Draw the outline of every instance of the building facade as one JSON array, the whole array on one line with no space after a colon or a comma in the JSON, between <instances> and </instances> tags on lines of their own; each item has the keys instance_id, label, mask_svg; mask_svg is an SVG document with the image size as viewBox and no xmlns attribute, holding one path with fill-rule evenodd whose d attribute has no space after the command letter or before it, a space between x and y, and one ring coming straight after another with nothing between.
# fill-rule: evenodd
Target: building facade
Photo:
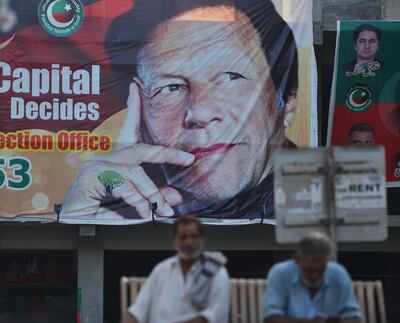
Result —
<instances>
[{"instance_id":1,"label":"building facade","mask_svg":"<svg viewBox=\"0 0 400 323\"><path fill-rule=\"evenodd\" d=\"M66 253L67 257L75 257L77 266L76 277L77 287L80 291L80 315L82 323L116 322L118 315L118 277L123 274L128 275L144 275L149 268L160 259L172 253L168 238L169 225L154 223L133 226L69 225L54 223L0 223L0 256L12 258L12 254L22 253L31 257L40 257L43 253L49 258ZM318 71L318 84L319 142L323 145L326 141L330 90L332 80L337 20L393 20L400 19L400 5L397 0L373 0L369 1L351 0L313 0L314 16L314 40ZM399 321L400 317L396 312L395 304L400 301L400 189L388 189L389 235L387 241L376 243L356 243L339 245L339 260L346 265L353 277L363 279L380 279L384 282L390 322ZM293 245L280 245L275 242L274 226L268 225L228 226L207 226L208 248L226 251L231 260L230 267L232 276L264 276L268 268L275 262L291 256Z\"/></svg>"}]
</instances>

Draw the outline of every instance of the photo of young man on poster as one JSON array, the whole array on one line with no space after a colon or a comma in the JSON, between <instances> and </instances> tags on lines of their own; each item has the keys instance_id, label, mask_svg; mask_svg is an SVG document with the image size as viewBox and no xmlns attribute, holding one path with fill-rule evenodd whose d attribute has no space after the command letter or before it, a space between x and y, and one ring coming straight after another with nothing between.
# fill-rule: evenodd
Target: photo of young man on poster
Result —
<instances>
[{"instance_id":1,"label":"photo of young man on poster","mask_svg":"<svg viewBox=\"0 0 400 323\"><path fill-rule=\"evenodd\" d=\"M345 65L346 72L346 76L353 76L361 74L362 76L366 77L375 75L375 71L379 70L382 66L382 62L376 59L375 56L379 49L382 35L382 33L380 29L370 24L361 24L355 29L353 33L354 49L356 53L356 59L350 62Z\"/></svg>"}]
</instances>

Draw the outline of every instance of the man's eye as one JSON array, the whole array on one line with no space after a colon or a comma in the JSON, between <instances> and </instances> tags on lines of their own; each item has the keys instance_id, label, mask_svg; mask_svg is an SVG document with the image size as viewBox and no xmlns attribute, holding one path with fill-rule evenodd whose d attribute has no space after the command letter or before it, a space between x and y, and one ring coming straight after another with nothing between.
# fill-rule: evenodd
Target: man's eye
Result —
<instances>
[{"instance_id":1,"label":"man's eye","mask_svg":"<svg viewBox=\"0 0 400 323\"><path fill-rule=\"evenodd\" d=\"M182 90L185 88L185 85L181 84L168 84L168 85L161 87L156 93L156 95L159 94L167 95L172 93L173 92L177 91Z\"/></svg>"},{"instance_id":2,"label":"man's eye","mask_svg":"<svg viewBox=\"0 0 400 323\"><path fill-rule=\"evenodd\" d=\"M233 81L239 79L248 79L239 73L233 72L223 72L219 77L220 80L225 81Z\"/></svg>"}]
</instances>

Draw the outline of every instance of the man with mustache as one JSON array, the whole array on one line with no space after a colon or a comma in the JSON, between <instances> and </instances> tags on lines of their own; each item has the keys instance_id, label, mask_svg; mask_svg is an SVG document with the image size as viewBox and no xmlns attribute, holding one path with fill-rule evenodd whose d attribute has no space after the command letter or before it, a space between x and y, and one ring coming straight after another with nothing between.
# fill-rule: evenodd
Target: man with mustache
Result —
<instances>
[{"instance_id":1,"label":"man with mustache","mask_svg":"<svg viewBox=\"0 0 400 323\"><path fill-rule=\"evenodd\" d=\"M83 166L64 202L61 216L65 218L148 218L152 207L158 217L168 217L191 213L205 217L240 219L269 218L273 216L272 187L273 156L276 148L292 144L285 138L285 128L290 124L297 106L298 66L296 45L290 28L279 15L270 0L231 1L227 0L187 1L169 1L162 18L155 21L149 20L159 9L158 2L136 1L134 8L113 23L107 36L107 51L114 67L119 70L119 81L127 75L135 75L129 87L128 111L125 123L122 128L118 148L112 154L90 161ZM102 180L104 172L119 180L111 188Z\"/></svg>"},{"instance_id":2,"label":"man with mustache","mask_svg":"<svg viewBox=\"0 0 400 323\"><path fill-rule=\"evenodd\" d=\"M171 227L172 243L178 255L167 259L158 264L153 270L133 305L129 307L127 317L123 323L136 323L140 322L155 323L163 322L168 323L227 323L229 308L229 277L224 265L227 259L219 252L204 252L205 237L203 225L195 216L187 215L177 219Z\"/></svg>"},{"instance_id":3,"label":"man with mustache","mask_svg":"<svg viewBox=\"0 0 400 323\"><path fill-rule=\"evenodd\" d=\"M360 323L361 315L353 289L351 279L344 267L330 260L332 249L330 240L326 235L319 233L311 233L300 241L294 261L289 260L276 264L270 269L267 279L267 286L264 299L263 315L265 323Z\"/></svg>"}]
</instances>

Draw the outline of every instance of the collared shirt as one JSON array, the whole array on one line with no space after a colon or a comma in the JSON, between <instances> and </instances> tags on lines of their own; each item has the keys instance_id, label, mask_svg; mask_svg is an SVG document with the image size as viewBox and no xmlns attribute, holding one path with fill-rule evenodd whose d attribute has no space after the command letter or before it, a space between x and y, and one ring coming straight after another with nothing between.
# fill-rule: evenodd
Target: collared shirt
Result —
<instances>
[{"instance_id":1,"label":"collared shirt","mask_svg":"<svg viewBox=\"0 0 400 323\"><path fill-rule=\"evenodd\" d=\"M339 317L344 318L361 317L358 305L353 289L351 280L347 272L343 266L333 262L328 262L325 271L322 283L314 297L311 298L308 288L304 285L300 277L299 267L294 260L289 260L277 264L272 267L267 278L268 282L264 298L263 313L263 317L266 318L273 316L285 316L300 319L310 319L317 316L326 317Z\"/></svg>"},{"instance_id":2,"label":"collared shirt","mask_svg":"<svg viewBox=\"0 0 400 323\"><path fill-rule=\"evenodd\" d=\"M200 266L199 260L194 264L184 278L181 268L178 257L174 256L159 263L153 270L139 294L135 303L129 307L128 311L141 323L172 323L186 321L201 316L205 317L209 323L223 323L228 321L229 307L229 277L225 267L221 267L214 276L209 298L209 304L204 310L200 311L191 304L188 292L188 287L192 284L194 277L195 266Z\"/></svg>"}]
</instances>

